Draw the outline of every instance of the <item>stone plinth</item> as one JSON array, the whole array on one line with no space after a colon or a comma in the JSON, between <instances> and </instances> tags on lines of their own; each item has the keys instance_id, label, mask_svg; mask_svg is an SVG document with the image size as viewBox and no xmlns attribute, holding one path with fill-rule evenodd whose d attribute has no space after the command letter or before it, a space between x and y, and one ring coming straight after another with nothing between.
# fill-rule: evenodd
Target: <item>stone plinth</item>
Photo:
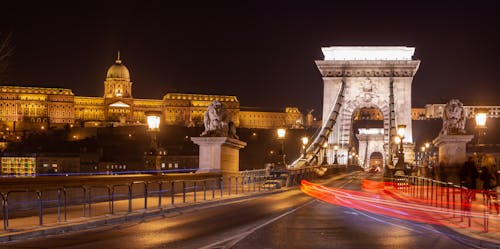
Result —
<instances>
[{"instance_id":1,"label":"stone plinth","mask_svg":"<svg viewBox=\"0 0 500 249\"><path fill-rule=\"evenodd\" d=\"M191 139L195 144L199 145L199 169L196 173L219 173L228 174L237 173L239 170L239 149L243 148L247 145L245 142L235 139L227 137L192 137Z\"/></svg>"},{"instance_id":2,"label":"stone plinth","mask_svg":"<svg viewBox=\"0 0 500 249\"><path fill-rule=\"evenodd\" d=\"M472 140L473 135L441 135L433 140L433 144L439 148L439 163L447 165L456 164L463 164L466 160L466 143Z\"/></svg>"}]
</instances>

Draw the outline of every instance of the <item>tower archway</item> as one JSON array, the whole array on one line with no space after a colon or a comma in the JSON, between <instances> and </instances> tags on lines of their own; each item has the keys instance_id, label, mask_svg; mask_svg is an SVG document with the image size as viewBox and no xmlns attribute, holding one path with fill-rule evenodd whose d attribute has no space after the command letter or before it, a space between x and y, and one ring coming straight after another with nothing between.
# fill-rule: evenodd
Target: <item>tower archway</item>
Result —
<instances>
[{"instance_id":1,"label":"tower archway","mask_svg":"<svg viewBox=\"0 0 500 249\"><path fill-rule=\"evenodd\" d=\"M403 140L405 144L405 154L411 155L413 142L411 116L411 87L413 78L418 69L420 61L412 59L414 48L404 47L327 47L322 49L325 59L316 62L317 66L323 77L324 86L323 109L323 117L329 117L336 104L340 104L337 119L328 137L328 144L339 144L338 156L344 155L345 159L352 144L353 130L353 113L357 110L364 108L378 108L383 116L383 127L379 136L382 142L375 143L378 151L382 153L385 166L388 156L394 153L393 139L397 125L406 125L406 134ZM367 154L363 155L361 143L359 149L359 155L366 166ZM343 97L339 99L337 95L342 88ZM323 124L325 128L329 121L324 118ZM407 161L411 162L413 158L406 156ZM364 153L368 152L366 145ZM330 148L328 154L333 153Z\"/></svg>"}]
</instances>

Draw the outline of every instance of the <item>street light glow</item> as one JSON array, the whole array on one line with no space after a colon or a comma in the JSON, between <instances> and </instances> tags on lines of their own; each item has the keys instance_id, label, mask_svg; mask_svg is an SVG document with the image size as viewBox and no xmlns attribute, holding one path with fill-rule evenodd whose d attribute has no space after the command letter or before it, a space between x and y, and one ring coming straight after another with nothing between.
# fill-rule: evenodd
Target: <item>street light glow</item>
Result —
<instances>
[{"instance_id":1,"label":"street light glow","mask_svg":"<svg viewBox=\"0 0 500 249\"><path fill-rule=\"evenodd\" d=\"M334 151L337 151L339 147L337 144L334 144L333 147Z\"/></svg>"},{"instance_id":2,"label":"street light glow","mask_svg":"<svg viewBox=\"0 0 500 249\"><path fill-rule=\"evenodd\" d=\"M394 137L394 141L396 144L400 144L401 142L401 137L397 136Z\"/></svg>"},{"instance_id":3,"label":"street light glow","mask_svg":"<svg viewBox=\"0 0 500 249\"><path fill-rule=\"evenodd\" d=\"M156 115L151 115L147 116L147 121L148 127L150 130L154 130L159 129L160 119L160 117Z\"/></svg>"},{"instance_id":4,"label":"street light glow","mask_svg":"<svg viewBox=\"0 0 500 249\"><path fill-rule=\"evenodd\" d=\"M397 134L402 140L405 136L406 125L398 125L397 130Z\"/></svg>"},{"instance_id":5,"label":"street light glow","mask_svg":"<svg viewBox=\"0 0 500 249\"><path fill-rule=\"evenodd\" d=\"M286 133L286 129L282 128L278 128L277 131L278 138L283 139L285 137Z\"/></svg>"},{"instance_id":6,"label":"street light glow","mask_svg":"<svg viewBox=\"0 0 500 249\"><path fill-rule=\"evenodd\" d=\"M302 143L304 146L308 144L309 142L309 138L307 136L303 136L305 137L302 137L301 141L302 139Z\"/></svg>"},{"instance_id":7,"label":"street light glow","mask_svg":"<svg viewBox=\"0 0 500 249\"><path fill-rule=\"evenodd\" d=\"M480 128L484 128L486 125L487 114L483 112L480 112L475 115L475 117L476 127Z\"/></svg>"}]
</instances>

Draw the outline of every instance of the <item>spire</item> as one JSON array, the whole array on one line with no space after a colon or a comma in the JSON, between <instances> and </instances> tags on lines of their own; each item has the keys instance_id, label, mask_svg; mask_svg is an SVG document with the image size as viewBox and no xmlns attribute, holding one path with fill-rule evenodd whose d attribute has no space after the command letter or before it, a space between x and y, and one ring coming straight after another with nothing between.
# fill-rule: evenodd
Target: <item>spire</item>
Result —
<instances>
[{"instance_id":1,"label":"spire","mask_svg":"<svg viewBox=\"0 0 500 249\"><path fill-rule=\"evenodd\" d=\"M117 56L117 60L115 61L117 64L121 64L122 62L120 58L120 52L118 49Z\"/></svg>"}]
</instances>

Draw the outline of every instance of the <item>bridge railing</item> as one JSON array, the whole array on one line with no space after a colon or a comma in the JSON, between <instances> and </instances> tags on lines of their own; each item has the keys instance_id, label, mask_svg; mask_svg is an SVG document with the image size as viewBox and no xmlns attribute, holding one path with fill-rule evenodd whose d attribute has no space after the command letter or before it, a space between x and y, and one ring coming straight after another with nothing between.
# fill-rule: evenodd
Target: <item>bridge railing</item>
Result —
<instances>
[{"instance_id":1,"label":"bridge railing","mask_svg":"<svg viewBox=\"0 0 500 249\"><path fill-rule=\"evenodd\" d=\"M494 207L498 207L498 193L496 191L474 190L449 182L445 182L423 177L413 176L399 175L393 177L393 184L394 188L407 195L412 200L424 205L430 206L437 209L442 213L448 214L453 218L457 218L462 222L466 221L469 228L473 225L473 220L479 221L474 224L481 224L484 232L488 232L489 228L490 211Z\"/></svg>"},{"instance_id":2,"label":"bridge railing","mask_svg":"<svg viewBox=\"0 0 500 249\"><path fill-rule=\"evenodd\" d=\"M21 179L9 188L8 184L0 184L1 214L4 230L21 229L52 224L56 224L84 218L103 216L125 215L134 212L160 211L177 206L187 205L199 202L215 200L243 195L275 190L287 186L299 184L301 179L312 178L312 173L309 168L290 172L289 177L291 184L287 185L286 180L278 184L275 177L266 174L262 171L243 172L237 175L232 176L188 174L173 176L147 176L143 175L135 177L120 176L83 177L86 179L61 177Z\"/></svg>"}]
</instances>

